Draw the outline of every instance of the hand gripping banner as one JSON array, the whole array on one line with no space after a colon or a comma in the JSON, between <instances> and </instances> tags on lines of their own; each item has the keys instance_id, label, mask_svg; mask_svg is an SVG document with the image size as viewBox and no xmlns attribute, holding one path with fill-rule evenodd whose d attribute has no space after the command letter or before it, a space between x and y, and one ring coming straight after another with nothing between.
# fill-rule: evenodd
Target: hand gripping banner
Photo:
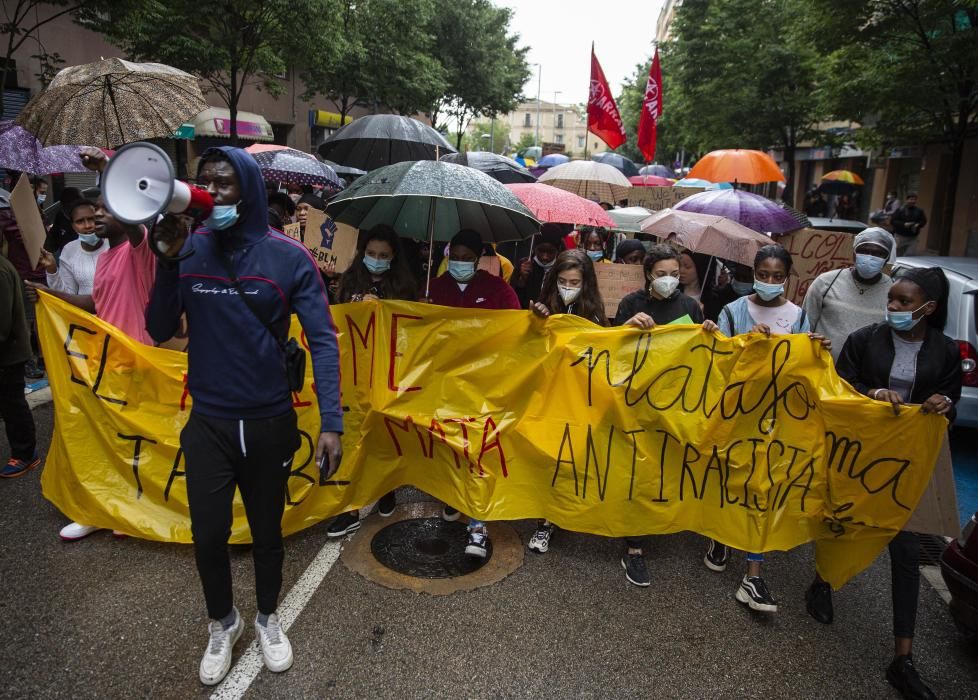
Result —
<instances>
[{"instance_id":1,"label":"hand gripping banner","mask_svg":"<svg viewBox=\"0 0 978 700\"><path fill-rule=\"evenodd\" d=\"M331 483L320 487L313 452L319 421L311 374L294 400L303 437L289 482L283 529L292 534L338 513L367 505L395 487L411 484L476 518L495 520L545 517L565 529L613 537L693 531L746 551L786 550L815 540L819 572L836 587L866 567L908 519L925 490L946 429L946 419L905 406L900 414L857 393L836 375L828 352L803 335L766 338L754 334L729 339L694 326L669 326L646 332L631 328L603 329L571 315L543 320L525 311L476 311L402 302L373 302L333 306L332 315L340 334L345 456ZM191 541L180 433L193 404L185 389L186 356L180 352L144 346L88 314L44 294L37 313L53 393L56 427L42 480L44 494L71 519L157 541ZM232 542L247 542L249 536L241 502L236 498Z\"/></svg>"}]
</instances>

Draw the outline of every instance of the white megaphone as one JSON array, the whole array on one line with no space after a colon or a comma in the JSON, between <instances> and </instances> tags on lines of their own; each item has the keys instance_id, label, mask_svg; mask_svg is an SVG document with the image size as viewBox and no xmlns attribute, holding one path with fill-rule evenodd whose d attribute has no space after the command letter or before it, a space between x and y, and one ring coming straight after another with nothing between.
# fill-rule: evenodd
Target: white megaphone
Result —
<instances>
[{"instance_id":1,"label":"white megaphone","mask_svg":"<svg viewBox=\"0 0 978 700\"><path fill-rule=\"evenodd\" d=\"M140 224L153 221L164 212L189 215L198 220L207 219L213 208L213 200L206 190L177 180L172 163L166 153L156 145L145 142L137 142L121 147L110 160L101 177L101 189L106 207L116 219L127 224Z\"/></svg>"}]
</instances>

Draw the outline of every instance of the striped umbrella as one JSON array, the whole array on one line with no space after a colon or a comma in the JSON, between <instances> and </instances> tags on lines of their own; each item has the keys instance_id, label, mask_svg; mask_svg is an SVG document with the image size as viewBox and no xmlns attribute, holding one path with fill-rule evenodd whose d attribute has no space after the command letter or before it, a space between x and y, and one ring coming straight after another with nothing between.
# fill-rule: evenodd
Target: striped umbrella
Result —
<instances>
[{"instance_id":1,"label":"striped umbrella","mask_svg":"<svg viewBox=\"0 0 978 700\"><path fill-rule=\"evenodd\" d=\"M837 170L824 174L821 179L819 189L826 194L833 194L837 195L850 194L857 188L863 185L864 181L860 176L853 172L845 170Z\"/></svg>"},{"instance_id":2,"label":"striped umbrella","mask_svg":"<svg viewBox=\"0 0 978 700\"><path fill-rule=\"evenodd\" d=\"M252 154L259 166L266 181L298 185L319 185L338 192L344 185L333 169L317 160L314 156L290 149L267 151Z\"/></svg>"}]
</instances>

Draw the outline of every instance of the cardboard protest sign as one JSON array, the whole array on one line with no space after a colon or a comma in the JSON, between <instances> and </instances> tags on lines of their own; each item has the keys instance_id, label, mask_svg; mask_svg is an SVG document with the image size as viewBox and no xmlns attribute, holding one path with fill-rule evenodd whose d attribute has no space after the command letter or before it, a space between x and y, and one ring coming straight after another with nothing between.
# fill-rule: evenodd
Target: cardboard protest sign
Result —
<instances>
[{"instance_id":1,"label":"cardboard protest sign","mask_svg":"<svg viewBox=\"0 0 978 700\"><path fill-rule=\"evenodd\" d=\"M853 264L853 235L849 233L804 228L781 236L776 239L792 256L792 269L784 292L788 299L800 305L803 301L808 288L812 281L821 274L827 271L848 267Z\"/></svg>"},{"instance_id":2,"label":"cardboard protest sign","mask_svg":"<svg viewBox=\"0 0 978 700\"><path fill-rule=\"evenodd\" d=\"M687 187L632 187L628 196L629 206L641 206L654 211L670 208L683 199L703 191L703 188Z\"/></svg>"},{"instance_id":3,"label":"cardboard protest sign","mask_svg":"<svg viewBox=\"0 0 978 700\"><path fill-rule=\"evenodd\" d=\"M332 481L320 486L314 452L321 424L310 361L303 390L293 395L301 439L290 468L282 527L291 534L339 513L365 506L398 486L411 484L475 518L493 521L543 517L568 530L611 537L692 531L746 551L785 551L814 540L819 573L836 588L871 563L896 532L905 528L928 486L946 430L946 419L908 405L896 416L889 405L858 394L835 373L829 354L805 335L724 337L693 326L665 326L644 332L631 328L603 328L570 314L541 320L525 310L487 311L385 301L330 306L340 351L340 373L316 380L340 381L344 407L343 461ZM184 457L178 436L194 404L186 386L187 355L136 343L103 321L43 292L36 316L54 398L55 429L42 478L43 494L71 519L155 540L191 542ZM236 496L231 540L238 543L250 540L242 503ZM297 319L290 334L304 338Z\"/></svg>"},{"instance_id":4,"label":"cardboard protest sign","mask_svg":"<svg viewBox=\"0 0 978 700\"><path fill-rule=\"evenodd\" d=\"M302 241L301 226L299 223L293 223L291 224L287 224L283 229L283 233L287 236L295 240Z\"/></svg>"},{"instance_id":5,"label":"cardboard protest sign","mask_svg":"<svg viewBox=\"0 0 978 700\"><path fill-rule=\"evenodd\" d=\"M905 527L908 531L951 537L958 537L961 527L957 502L951 455L948 438L945 436L930 482L916 509Z\"/></svg>"},{"instance_id":6,"label":"cardboard protest sign","mask_svg":"<svg viewBox=\"0 0 978 700\"><path fill-rule=\"evenodd\" d=\"M46 232L36 201L32 186L27 175L22 174L10 196L10 202L32 269L36 268L46 236Z\"/></svg>"},{"instance_id":7,"label":"cardboard protest sign","mask_svg":"<svg viewBox=\"0 0 978 700\"><path fill-rule=\"evenodd\" d=\"M630 293L644 288L645 284L644 269L642 265L614 264L597 264L593 266L597 277L598 287L604 303L606 317L613 319L616 315L619 304L622 298Z\"/></svg>"},{"instance_id":8,"label":"cardboard protest sign","mask_svg":"<svg viewBox=\"0 0 978 700\"><path fill-rule=\"evenodd\" d=\"M324 269L331 264L336 273L341 273L348 269L356 254L358 230L348 225L336 223L322 210L309 208L303 242L310 250L320 268Z\"/></svg>"}]
</instances>

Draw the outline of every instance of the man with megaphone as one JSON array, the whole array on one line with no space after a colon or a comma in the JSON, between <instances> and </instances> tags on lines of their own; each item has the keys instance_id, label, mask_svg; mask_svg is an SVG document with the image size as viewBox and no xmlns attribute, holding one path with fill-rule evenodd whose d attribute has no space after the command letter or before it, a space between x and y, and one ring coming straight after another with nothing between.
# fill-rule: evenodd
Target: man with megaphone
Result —
<instances>
[{"instance_id":1,"label":"man with megaphone","mask_svg":"<svg viewBox=\"0 0 978 700\"><path fill-rule=\"evenodd\" d=\"M293 652L276 613L282 578L283 549L281 523L293 457L301 442L291 392L300 390L303 379L305 354L292 338L286 342L293 310L301 321L310 350L322 423L316 450L321 482L333 475L342 458L338 344L322 279L311 256L302 244L268 228L264 181L252 155L238 148L223 147L206 150L199 165L197 181L213 200L213 207L202 226L191 232L186 218L171 212L188 210L200 194L159 178L132 173L115 187L110 165L102 181L108 207L125 211L140 194L126 189L125 183L137 182L143 195L163 183L170 194L157 198L153 213L168 211L154 226L153 244L160 257L146 318L147 330L158 343L168 340L177 331L181 315L185 312L189 330L188 387L194 405L181 435L196 561L208 610L210 638L199 668L200 681L210 686L221 682L230 667L232 648L242 633L243 621L233 602L231 572L227 547L235 488L240 490L252 536L258 613L254 626L267 668L278 673L291 667ZM150 146L140 143L141 150L127 157L121 148L113 161L124 155L127 175ZM179 189L185 201L175 207Z\"/></svg>"}]
</instances>

